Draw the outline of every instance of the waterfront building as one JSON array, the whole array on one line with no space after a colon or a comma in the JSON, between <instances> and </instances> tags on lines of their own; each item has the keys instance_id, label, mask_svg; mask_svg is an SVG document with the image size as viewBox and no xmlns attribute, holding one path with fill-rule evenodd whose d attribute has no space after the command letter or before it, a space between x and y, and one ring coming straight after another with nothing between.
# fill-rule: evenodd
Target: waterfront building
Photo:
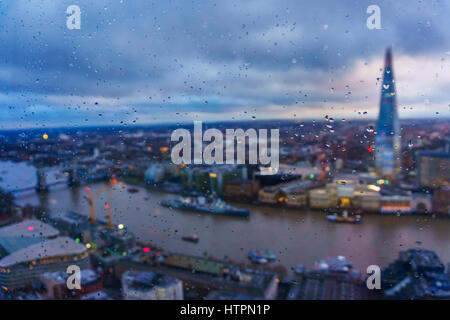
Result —
<instances>
[{"instance_id":1,"label":"waterfront building","mask_svg":"<svg viewBox=\"0 0 450 320\"><path fill-rule=\"evenodd\" d=\"M323 182L309 179L303 180L297 180L299 179L288 182L280 184L275 186L266 187L260 190L258 194L258 201L263 204L280 205L284 205L288 207L297 208L307 206L308 202L308 191L323 185Z\"/></svg>"},{"instance_id":2,"label":"waterfront building","mask_svg":"<svg viewBox=\"0 0 450 320\"><path fill-rule=\"evenodd\" d=\"M432 211L432 195L428 193L417 192L413 192L411 195L411 200L410 204L412 212L417 213L431 213Z\"/></svg>"},{"instance_id":3,"label":"waterfront building","mask_svg":"<svg viewBox=\"0 0 450 320\"><path fill-rule=\"evenodd\" d=\"M259 173L255 173L255 179L259 181L261 187L277 185L295 180L302 179L318 179L322 171L308 164L300 163L296 165L280 164L279 168L277 173L272 175L262 175Z\"/></svg>"},{"instance_id":4,"label":"waterfront building","mask_svg":"<svg viewBox=\"0 0 450 320\"><path fill-rule=\"evenodd\" d=\"M285 202L284 194L281 191L278 185L274 186L272 186L263 188L259 190L258 195L258 202L262 204L275 205L282 204L286 203Z\"/></svg>"},{"instance_id":5,"label":"waterfront building","mask_svg":"<svg viewBox=\"0 0 450 320\"><path fill-rule=\"evenodd\" d=\"M0 284L4 290L11 290L31 285L39 279L40 275L46 272L65 270L70 265L77 264L81 269L89 267L89 257L86 247L70 238L66 237L59 237L51 239L45 239L32 245L28 245L11 253L0 260Z\"/></svg>"},{"instance_id":6,"label":"waterfront building","mask_svg":"<svg viewBox=\"0 0 450 320\"><path fill-rule=\"evenodd\" d=\"M385 214L391 214L404 213L408 214L412 212L411 204L412 196L404 194L403 195L397 194L391 194L387 195L381 195L380 204L380 213Z\"/></svg>"},{"instance_id":7,"label":"waterfront building","mask_svg":"<svg viewBox=\"0 0 450 320\"><path fill-rule=\"evenodd\" d=\"M254 200L257 196L259 189L259 180L248 180L238 179L236 180L232 180L228 181L225 185L225 189L224 196L226 199L235 200L246 200L244 201Z\"/></svg>"},{"instance_id":8,"label":"waterfront building","mask_svg":"<svg viewBox=\"0 0 450 320\"><path fill-rule=\"evenodd\" d=\"M433 212L440 214L449 215L450 215L450 186L446 186L438 189L434 192L432 200L432 206Z\"/></svg>"},{"instance_id":9,"label":"waterfront building","mask_svg":"<svg viewBox=\"0 0 450 320\"><path fill-rule=\"evenodd\" d=\"M214 193L220 196L224 194L225 185L229 180L243 179L247 179L248 175L247 166L227 165L218 165L214 166L203 166L185 167L181 174L182 183L185 190L194 191L198 192L202 194L209 193Z\"/></svg>"},{"instance_id":10,"label":"waterfront building","mask_svg":"<svg viewBox=\"0 0 450 320\"><path fill-rule=\"evenodd\" d=\"M391 49L389 47L386 51L381 95L380 108L377 126L377 130L375 140L375 164L378 174L383 178L395 179L400 172L401 158L401 146L400 129L397 110L397 100L393 70Z\"/></svg>"},{"instance_id":11,"label":"waterfront building","mask_svg":"<svg viewBox=\"0 0 450 320\"><path fill-rule=\"evenodd\" d=\"M212 290L231 292L261 299L273 299L277 298L279 278L275 272L236 266L226 262L209 258L199 257L182 254L172 253L164 256L161 262L155 265L149 264L146 260L142 261L138 259L126 259L119 262L117 269L117 275L122 274L129 270L153 271L167 276L174 277L181 280L187 287L194 288L196 292L203 292L202 296L206 295ZM194 290L189 291L192 295Z\"/></svg>"},{"instance_id":12,"label":"waterfront building","mask_svg":"<svg viewBox=\"0 0 450 320\"><path fill-rule=\"evenodd\" d=\"M309 191L308 196L309 194L309 204L311 208L316 209L329 209L336 208L338 204L338 200L336 190L332 188L321 188L315 189Z\"/></svg>"},{"instance_id":13,"label":"waterfront building","mask_svg":"<svg viewBox=\"0 0 450 320\"><path fill-rule=\"evenodd\" d=\"M355 192L354 197L354 206L366 212L379 212L380 208L380 204L381 196L379 192L375 191L367 190L363 190L365 191L361 191Z\"/></svg>"},{"instance_id":14,"label":"waterfront building","mask_svg":"<svg viewBox=\"0 0 450 320\"><path fill-rule=\"evenodd\" d=\"M0 259L19 250L41 242L48 239L55 239L60 233L58 230L47 224L35 219L30 219L0 228Z\"/></svg>"},{"instance_id":15,"label":"waterfront building","mask_svg":"<svg viewBox=\"0 0 450 320\"><path fill-rule=\"evenodd\" d=\"M306 190L302 188L295 188L297 189L287 192L285 197L286 201L286 205L287 207L296 208L306 207L308 204L308 199L307 190Z\"/></svg>"},{"instance_id":16,"label":"waterfront building","mask_svg":"<svg viewBox=\"0 0 450 320\"><path fill-rule=\"evenodd\" d=\"M417 154L417 175L418 181L420 186L435 189L446 186L450 186L450 153L446 152L422 151Z\"/></svg>"},{"instance_id":17,"label":"waterfront building","mask_svg":"<svg viewBox=\"0 0 450 320\"><path fill-rule=\"evenodd\" d=\"M383 182L374 175L365 173L355 173L353 174L339 174L335 176L332 182L327 184L324 188L312 190L309 193L309 203L311 208L322 209L336 208L336 207L349 209L354 208L370 211L378 211L380 204L380 197L379 193L382 188L378 185Z\"/></svg>"},{"instance_id":18,"label":"waterfront building","mask_svg":"<svg viewBox=\"0 0 450 320\"><path fill-rule=\"evenodd\" d=\"M123 273L122 276L122 293L125 300L183 300L183 284L179 279L154 273L155 272L139 271L130 270Z\"/></svg>"},{"instance_id":19,"label":"waterfront building","mask_svg":"<svg viewBox=\"0 0 450 320\"><path fill-rule=\"evenodd\" d=\"M222 275L223 270L227 269L227 264L223 262L210 259L203 258L180 254L170 254L164 259L163 264L170 267L188 269L193 269L199 272L210 274L218 275Z\"/></svg>"},{"instance_id":20,"label":"waterfront building","mask_svg":"<svg viewBox=\"0 0 450 320\"><path fill-rule=\"evenodd\" d=\"M164 165L160 163L155 163L157 164L152 164L145 172L145 182L150 185L157 184L163 181L163 180L165 176L165 172L166 170Z\"/></svg>"}]
</instances>

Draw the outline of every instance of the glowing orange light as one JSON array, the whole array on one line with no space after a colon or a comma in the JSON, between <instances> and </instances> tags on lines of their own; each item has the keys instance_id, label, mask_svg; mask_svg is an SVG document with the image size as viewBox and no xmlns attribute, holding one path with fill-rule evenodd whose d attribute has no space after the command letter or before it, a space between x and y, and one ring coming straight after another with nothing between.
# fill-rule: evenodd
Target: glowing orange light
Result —
<instances>
[{"instance_id":1,"label":"glowing orange light","mask_svg":"<svg viewBox=\"0 0 450 320\"><path fill-rule=\"evenodd\" d=\"M43 134L42 138L45 140L47 140L49 136L47 135L49 134Z\"/></svg>"}]
</instances>

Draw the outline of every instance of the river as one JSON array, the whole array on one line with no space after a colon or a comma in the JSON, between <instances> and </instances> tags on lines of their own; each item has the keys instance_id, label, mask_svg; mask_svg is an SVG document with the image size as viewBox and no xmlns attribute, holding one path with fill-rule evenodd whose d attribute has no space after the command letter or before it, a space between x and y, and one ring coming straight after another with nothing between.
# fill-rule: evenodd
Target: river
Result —
<instances>
[{"instance_id":1,"label":"river","mask_svg":"<svg viewBox=\"0 0 450 320\"><path fill-rule=\"evenodd\" d=\"M250 219L224 216L215 216L166 208L160 205L161 201L175 197L175 195L139 188L137 193L128 193L126 183L120 182L113 187L111 209L114 224L123 224L136 234L139 241L151 243L170 251L202 256L206 255L238 261L247 261L248 250L266 247L274 252L282 265L289 269L300 262L309 268L318 260L327 256L344 255L362 272L372 263L383 267L398 257L398 252L410 248L422 248L434 250L445 264L450 263L450 219L446 217L380 215L372 214L363 216L361 225L345 224L336 224L326 221L324 213L307 209L287 209L241 204L234 204L248 208L251 212ZM88 215L88 205L84 195L84 187L70 188L65 185L54 186L47 195L38 195L33 192L18 195L16 202L21 205L29 203L33 205L41 204L47 207L51 214L59 214L68 210L72 210ZM104 192L95 199L95 210L98 217L105 218L104 205L108 202L109 192ZM182 241L180 237L196 233L201 240L196 244ZM89 186L93 194L105 184L97 183ZM30 174L26 170L22 170L19 175Z\"/></svg>"}]
</instances>

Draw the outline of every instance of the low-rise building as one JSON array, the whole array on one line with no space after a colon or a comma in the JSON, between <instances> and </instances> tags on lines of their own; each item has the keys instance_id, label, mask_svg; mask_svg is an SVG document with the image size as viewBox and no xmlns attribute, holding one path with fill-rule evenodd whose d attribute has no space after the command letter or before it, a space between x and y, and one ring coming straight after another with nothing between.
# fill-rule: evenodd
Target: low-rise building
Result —
<instances>
[{"instance_id":1,"label":"low-rise building","mask_svg":"<svg viewBox=\"0 0 450 320\"><path fill-rule=\"evenodd\" d=\"M226 199L237 200L254 200L257 196L259 189L259 180L247 180L240 179L228 181L225 185L225 190L224 195Z\"/></svg>"},{"instance_id":2,"label":"low-rise building","mask_svg":"<svg viewBox=\"0 0 450 320\"><path fill-rule=\"evenodd\" d=\"M431 213L432 211L432 195L428 193L425 193L413 192L411 196L411 204L410 202L411 209L413 213Z\"/></svg>"},{"instance_id":3,"label":"low-rise building","mask_svg":"<svg viewBox=\"0 0 450 320\"><path fill-rule=\"evenodd\" d=\"M153 185L162 182L165 176L166 169L164 165L160 163L155 163L150 166L145 172L145 182L148 184Z\"/></svg>"},{"instance_id":4,"label":"low-rise building","mask_svg":"<svg viewBox=\"0 0 450 320\"><path fill-rule=\"evenodd\" d=\"M318 209L325 209L336 208L338 204L338 198L335 190L330 188L324 188L314 189L309 191L309 204L311 208Z\"/></svg>"},{"instance_id":5,"label":"low-rise building","mask_svg":"<svg viewBox=\"0 0 450 320\"><path fill-rule=\"evenodd\" d=\"M122 274L122 292L125 300L183 300L183 282L178 279L154 273L155 272L139 271L134 271L130 270Z\"/></svg>"},{"instance_id":6,"label":"low-rise building","mask_svg":"<svg viewBox=\"0 0 450 320\"><path fill-rule=\"evenodd\" d=\"M287 300L365 300L369 298L369 290L360 281L356 281L352 279L342 277L338 277L324 273L316 272L307 272L301 276L293 283L289 284L286 294L283 298Z\"/></svg>"},{"instance_id":7,"label":"low-rise building","mask_svg":"<svg viewBox=\"0 0 450 320\"><path fill-rule=\"evenodd\" d=\"M354 203L355 207L360 209L366 212L379 212L380 208L380 204L381 196L379 192L368 190L364 190L366 191L358 191L354 193Z\"/></svg>"},{"instance_id":8,"label":"low-rise building","mask_svg":"<svg viewBox=\"0 0 450 320\"><path fill-rule=\"evenodd\" d=\"M306 179L308 180L295 180L285 183L274 186L266 187L260 190L258 194L258 200L260 203L273 205L276 204L281 205L285 205L292 208L298 208L303 207L308 205L308 191L324 184L320 181Z\"/></svg>"},{"instance_id":9,"label":"low-rise building","mask_svg":"<svg viewBox=\"0 0 450 320\"><path fill-rule=\"evenodd\" d=\"M40 275L46 272L65 270L70 265L78 265L81 269L89 267L89 257L86 247L70 238L66 237L58 237L53 239L47 239L18 250L11 253L0 260L0 285L9 290L24 287L32 284L39 280Z\"/></svg>"},{"instance_id":10,"label":"low-rise building","mask_svg":"<svg viewBox=\"0 0 450 320\"><path fill-rule=\"evenodd\" d=\"M242 179L247 179L248 177L247 166L232 165L210 166L200 166L185 167L181 173L181 180L184 189L201 193L214 193L220 196L224 194L226 183L231 180Z\"/></svg>"},{"instance_id":11,"label":"low-rise building","mask_svg":"<svg viewBox=\"0 0 450 320\"><path fill-rule=\"evenodd\" d=\"M122 261L122 265L123 273L131 269L134 270L153 271L182 280L186 287L196 288L189 291L201 291L205 295L212 290L236 293L261 299L275 299L277 295L279 279L276 273L271 271L241 267L236 266L223 261L218 261L214 259L172 253L165 257L159 266L153 267L144 262L139 262L135 260Z\"/></svg>"},{"instance_id":12,"label":"low-rise building","mask_svg":"<svg viewBox=\"0 0 450 320\"><path fill-rule=\"evenodd\" d=\"M450 153L446 152L432 151L423 151L418 153L417 158L417 173L418 181L421 186L435 189L446 186L450 186Z\"/></svg>"},{"instance_id":13,"label":"low-rise building","mask_svg":"<svg viewBox=\"0 0 450 320\"><path fill-rule=\"evenodd\" d=\"M337 207L342 208L353 208L365 211L378 211L380 206L380 186L378 186L381 182L375 175L366 173L356 173L354 174L339 174L335 176L332 182L327 184L324 188L317 189L309 191L309 203L311 208L322 209L332 209Z\"/></svg>"},{"instance_id":14,"label":"low-rise building","mask_svg":"<svg viewBox=\"0 0 450 320\"><path fill-rule=\"evenodd\" d=\"M380 213L384 214L401 213L411 213L411 195L389 194L391 195L381 195L380 204Z\"/></svg>"},{"instance_id":15,"label":"low-rise building","mask_svg":"<svg viewBox=\"0 0 450 320\"><path fill-rule=\"evenodd\" d=\"M103 284L101 276L99 275L91 269L83 269L80 273L80 281L81 289L77 290L69 290L67 286L67 280L69 276L65 271L47 272L40 276L40 280L43 284L46 290L46 299L56 300L71 299L81 299L82 296L101 291L103 290Z\"/></svg>"},{"instance_id":16,"label":"low-rise building","mask_svg":"<svg viewBox=\"0 0 450 320\"><path fill-rule=\"evenodd\" d=\"M90 241L90 232L89 228L90 224L89 217L85 215L72 211L67 211L66 213L54 215L49 218L49 223L50 223L60 230L61 230L62 234L66 235L81 242L85 243Z\"/></svg>"},{"instance_id":17,"label":"low-rise building","mask_svg":"<svg viewBox=\"0 0 450 320\"><path fill-rule=\"evenodd\" d=\"M432 202L432 206L433 212L440 214L449 215L450 215L450 186L446 186L448 187L443 187L436 190L435 191L433 195Z\"/></svg>"},{"instance_id":18,"label":"low-rise building","mask_svg":"<svg viewBox=\"0 0 450 320\"><path fill-rule=\"evenodd\" d=\"M271 187L266 187L259 190L258 195L258 201L262 204L267 204L272 205L281 204L285 202L285 197L284 199L283 194L279 188L279 186L269 186Z\"/></svg>"}]
</instances>

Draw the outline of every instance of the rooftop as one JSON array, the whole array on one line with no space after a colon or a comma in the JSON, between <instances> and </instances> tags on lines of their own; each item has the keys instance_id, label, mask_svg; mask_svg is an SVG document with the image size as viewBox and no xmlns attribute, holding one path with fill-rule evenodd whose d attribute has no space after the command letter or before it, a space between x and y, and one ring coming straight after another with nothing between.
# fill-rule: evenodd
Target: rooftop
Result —
<instances>
[{"instance_id":1,"label":"rooftop","mask_svg":"<svg viewBox=\"0 0 450 320\"><path fill-rule=\"evenodd\" d=\"M135 271L131 270L125 272L122 277L124 282L128 284L132 289L136 290L145 291L150 290L154 287L160 287L165 288L175 284L179 281L178 279L154 273L155 272L141 271Z\"/></svg>"},{"instance_id":2,"label":"rooftop","mask_svg":"<svg viewBox=\"0 0 450 320\"><path fill-rule=\"evenodd\" d=\"M54 238L59 235L59 231L51 226L40 221L32 219L34 220L28 220L10 225L4 227L0 229L0 244L1 252L3 255L12 253L19 250L40 242L48 238Z\"/></svg>"},{"instance_id":3,"label":"rooftop","mask_svg":"<svg viewBox=\"0 0 450 320\"><path fill-rule=\"evenodd\" d=\"M27 220L21 222L6 226L0 229L0 237L25 237L48 238L53 238L59 235L59 231L51 226L40 221L35 219Z\"/></svg>"},{"instance_id":4,"label":"rooftop","mask_svg":"<svg viewBox=\"0 0 450 320\"><path fill-rule=\"evenodd\" d=\"M55 216L54 215L51 219L56 222L63 222L68 224L72 224L79 225L88 222L89 218L87 215L83 215L79 213L73 211L69 211L64 214Z\"/></svg>"},{"instance_id":5,"label":"rooftop","mask_svg":"<svg viewBox=\"0 0 450 320\"><path fill-rule=\"evenodd\" d=\"M430 270L430 271L434 270L443 272L445 267L436 253L432 251L423 249L408 249L410 250L399 252L399 259L410 264L412 269L415 270L419 268L422 269Z\"/></svg>"},{"instance_id":6,"label":"rooftop","mask_svg":"<svg viewBox=\"0 0 450 320\"><path fill-rule=\"evenodd\" d=\"M68 237L57 237L59 238L45 240L12 253L0 260L0 267L10 267L18 264L40 259L59 256L71 255L84 253L87 250L85 246Z\"/></svg>"}]
</instances>

